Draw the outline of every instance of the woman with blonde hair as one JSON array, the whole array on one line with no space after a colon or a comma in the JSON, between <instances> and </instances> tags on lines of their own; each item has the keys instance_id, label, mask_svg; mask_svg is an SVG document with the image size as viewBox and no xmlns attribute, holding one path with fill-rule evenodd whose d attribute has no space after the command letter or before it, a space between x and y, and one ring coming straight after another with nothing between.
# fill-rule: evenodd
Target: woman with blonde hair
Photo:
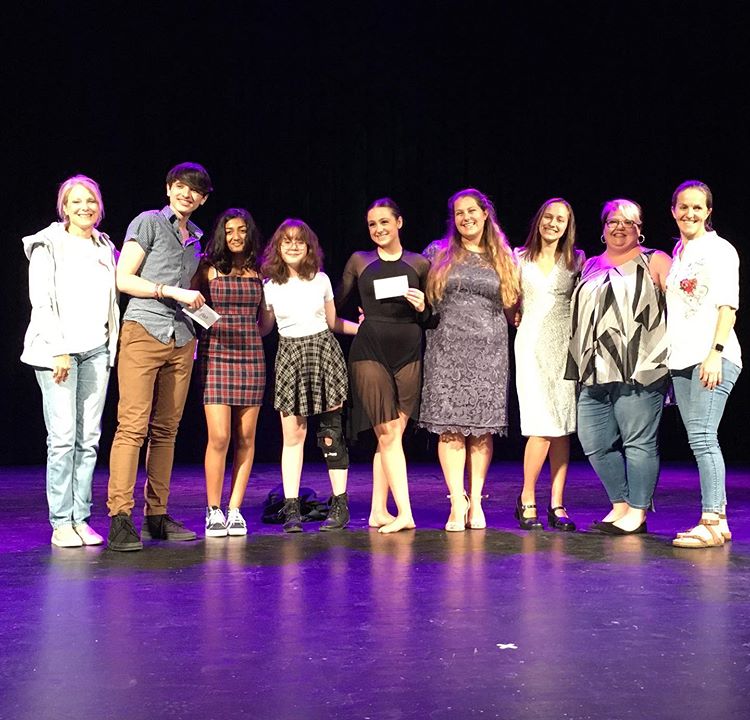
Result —
<instances>
[{"instance_id":1,"label":"woman with blonde hair","mask_svg":"<svg viewBox=\"0 0 750 720\"><path fill-rule=\"evenodd\" d=\"M21 360L33 367L42 393L44 417L48 435L46 481L50 523L53 529L51 543L59 548L102 544L103 538L87 524L91 511L93 478L101 429L100 421L105 401L110 369L114 363L119 329L119 312L115 280L116 251L108 236L96 230L105 213L99 185L89 177L77 175L64 181L59 188L57 203L58 222L23 240L25 254L29 260L29 292L32 310Z\"/></svg>"},{"instance_id":2,"label":"woman with blonde hair","mask_svg":"<svg viewBox=\"0 0 750 720\"><path fill-rule=\"evenodd\" d=\"M644 247L642 212L640 206L631 200L619 198L606 202L601 213L603 254L587 259L572 299L572 322L566 378L579 382L577 417L578 436L584 452L604 486L612 506L611 511L594 527L605 534L616 535L647 533L646 515L650 508L659 473L658 430L668 383L665 301L664 292L671 261L665 253Z\"/></svg>"},{"instance_id":3,"label":"woman with blonde hair","mask_svg":"<svg viewBox=\"0 0 750 720\"><path fill-rule=\"evenodd\" d=\"M506 312L515 306L520 292L518 272L505 236L498 223L494 207L488 197L475 188L457 191L448 201L448 221L446 235L428 246L424 253L432 263L425 292L438 318L436 328L427 331L423 390L419 425L439 435L438 454L451 500L451 513L444 528L449 531L462 531L467 527L477 529L487 527L481 504L484 483L493 452L493 434L507 435L508 335ZM468 495L464 482L464 474L468 474Z\"/></svg>"}]
</instances>

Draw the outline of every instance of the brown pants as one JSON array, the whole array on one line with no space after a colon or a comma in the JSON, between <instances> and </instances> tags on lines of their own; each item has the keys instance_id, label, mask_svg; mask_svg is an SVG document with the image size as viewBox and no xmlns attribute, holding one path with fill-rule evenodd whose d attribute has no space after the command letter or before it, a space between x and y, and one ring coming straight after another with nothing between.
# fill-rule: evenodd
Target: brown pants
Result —
<instances>
[{"instance_id":1,"label":"brown pants","mask_svg":"<svg viewBox=\"0 0 750 720\"><path fill-rule=\"evenodd\" d=\"M149 334L141 324L126 320L120 333L118 364L119 399L118 410L118 425L111 449L108 494L108 505L110 517L122 512L130 514L134 505L134 493L141 447L148 436L146 460L147 479L144 489L146 516L166 513L173 462L175 439L187 396L193 363L195 344L194 340L181 347L175 347L174 339L166 345Z\"/></svg>"}]
</instances>

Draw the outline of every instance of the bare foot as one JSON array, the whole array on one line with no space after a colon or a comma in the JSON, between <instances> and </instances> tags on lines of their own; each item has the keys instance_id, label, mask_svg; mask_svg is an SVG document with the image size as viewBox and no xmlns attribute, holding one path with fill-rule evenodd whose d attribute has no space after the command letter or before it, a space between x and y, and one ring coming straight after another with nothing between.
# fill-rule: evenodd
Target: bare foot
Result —
<instances>
[{"instance_id":1,"label":"bare foot","mask_svg":"<svg viewBox=\"0 0 750 720\"><path fill-rule=\"evenodd\" d=\"M379 528L378 533L388 534L393 533L403 530L410 529L415 529L415 524L412 516L403 516L399 515L390 523Z\"/></svg>"},{"instance_id":2,"label":"bare foot","mask_svg":"<svg viewBox=\"0 0 750 720\"><path fill-rule=\"evenodd\" d=\"M371 511L368 521L369 527L376 528L380 528L395 521L396 517L387 512L383 513L379 512Z\"/></svg>"},{"instance_id":3,"label":"bare foot","mask_svg":"<svg viewBox=\"0 0 750 720\"><path fill-rule=\"evenodd\" d=\"M619 508L613 508L603 519L601 522L605 522L612 523L616 522L624 517L627 511Z\"/></svg>"}]
</instances>

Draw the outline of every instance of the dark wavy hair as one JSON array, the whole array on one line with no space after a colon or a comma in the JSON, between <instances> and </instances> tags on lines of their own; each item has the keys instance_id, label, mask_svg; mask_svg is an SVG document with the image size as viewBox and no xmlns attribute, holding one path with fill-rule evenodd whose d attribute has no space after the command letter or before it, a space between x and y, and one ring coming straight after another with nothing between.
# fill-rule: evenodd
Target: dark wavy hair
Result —
<instances>
[{"instance_id":1,"label":"dark wavy hair","mask_svg":"<svg viewBox=\"0 0 750 720\"><path fill-rule=\"evenodd\" d=\"M311 280L323 267L324 255L316 235L310 227L302 220L287 217L276 230L266 246L262 257L261 272L264 276L279 284L285 284L290 276L288 267L282 258L279 245L289 229L295 228L299 230L299 236L306 244L308 251L298 270L298 275L305 280Z\"/></svg>"},{"instance_id":2,"label":"dark wavy hair","mask_svg":"<svg viewBox=\"0 0 750 720\"><path fill-rule=\"evenodd\" d=\"M543 217L550 205L557 203L564 205L568 212L568 222L565 232L558 242L557 251L563 255L566 266L571 271L574 266L574 248L576 237L576 229L575 218L571 204L562 197L555 197L547 200L540 207L531 221L527 238L523 247L526 258L533 262L541 252L542 242L539 227Z\"/></svg>"},{"instance_id":3,"label":"dark wavy hair","mask_svg":"<svg viewBox=\"0 0 750 720\"><path fill-rule=\"evenodd\" d=\"M254 220L249 212L242 208L229 208L220 214L215 220L204 259L209 264L225 275L229 275L233 267L232 253L227 246L226 239L226 223L230 220L239 218L246 223L247 233L244 250L245 260L242 266L242 270L253 270L257 272L259 268L259 254L262 241L261 235Z\"/></svg>"}]
</instances>

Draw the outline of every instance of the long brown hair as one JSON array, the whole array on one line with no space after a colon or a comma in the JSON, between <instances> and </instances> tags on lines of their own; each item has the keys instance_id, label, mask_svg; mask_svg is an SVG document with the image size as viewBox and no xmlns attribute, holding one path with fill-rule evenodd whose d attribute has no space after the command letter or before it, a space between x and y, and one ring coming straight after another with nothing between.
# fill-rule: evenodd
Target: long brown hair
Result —
<instances>
[{"instance_id":1,"label":"long brown hair","mask_svg":"<svg viewBox=\"0 0 750 720\"><path fill-rule=\"evenodd\" d=\"M498 222L495 209L489 198L477 189L467 188L457 192L448 201L448 213L446 233L442 241L442 246L433 259L427 281L426 291L428 299L433 305L443 299L447 279L455 263L467 257L469 253L463 246L455 221L454 208L457 201L464 197L472 197L482 210L488 213L479 245L486 253L490 263L500 279L500 298L504 307L512 307L518 300L520 293L520 286L518 272L507 239Z\"/></svg>"},{"instance_id":2,"label":"long brown hair","mask_svg":"<svg viewBox=\"0 0 750 720\"><path fill-rule=\"evenodd\" d=\"M285 284L290 277L290 272L280 253L280 244L289 229L295 228L299 230L299 236L305 242L308 251L297 271L300 278L306 280L311 280L322 269L323 253L316 235L310 227L302 220L287 217L281 224L274 233L264 250L261 267L262 274L278 284Z\"/></svg>"},{"instance_id":3,"label":"long brown hair","mask_svg":"<svg viewBox=\"0 0 750 720\"><path fill-rule=\"evenodd\" d=\"M568 223L565 232L558 242L556 251L562 254L568 270L573 270L575 261L574 250L576 235L576 226L573 210L569 202L559 196L545 201L537 211L530 223L529 233L523 246L526 259L532 262L538 257L541 251L542 243L539 227L543 217L549 206L556 203L563 204L568 212Z\"/></svg>"}]
</instances>

